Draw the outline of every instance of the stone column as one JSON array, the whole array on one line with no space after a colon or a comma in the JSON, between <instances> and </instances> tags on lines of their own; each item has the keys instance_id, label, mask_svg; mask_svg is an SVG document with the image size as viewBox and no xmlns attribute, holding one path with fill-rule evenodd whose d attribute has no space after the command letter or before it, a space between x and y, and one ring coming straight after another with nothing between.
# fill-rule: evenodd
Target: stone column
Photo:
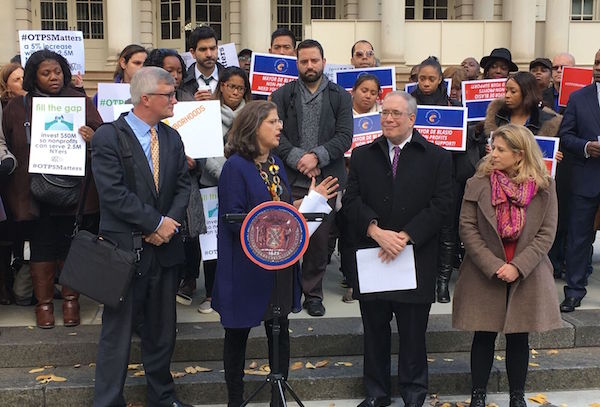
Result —
<instances>
[{"instance_id":1,"label":"stone column","mask_svg":"<svg viewBox=\"0 0 600 407\"><path fill-rule=\"evenodd\" d=\"M569 38L570 10L570 0L547 0L546 7L545 38L545 56L551 59L555 55L562 52L568 52Z\"/></svg>"},{"instance_id":2,"label":"stone column","mask_svg":"<svg viewBox=\"0 0 600 407\"><path fill-rule=\"evenodd\" d=\"M380 19L380 11L379 2L376 0L358 0L358 19L376 20ZM403 6L403 11L405 2L402 0ZM403 20L404 18L404 11L403 13Z\"/></svg>"},{"instance_id":3,"label":"stone column","mask_svg":"<svg viewBox=\"0 0 600 407\"><path fill-rule=\"evenodd\" d=\"M494 0L475 0L473 3L473 20L480 20L489 21L494 19Z\"/></svg>"},{"instance_id":4,"label":"stone column","mask_svg":"<svg viewBox=\"0 0 600 407\"><path fill-rule=\"evenodd\" d=\"M134 25L133 13L134 7L133 0L106 0L106 18L105 22L107 42L108 46L107 51L108 56L107 61L107 66L113 67L117 61L118 56L124 47L134 42L134 33L133 35Z\"/></svg>"},{"instance_id":5,"label":"stone column","mask_svg":"<svg viewBox=\"0 0 600 407\"><path fill-rule=\"evenodd\" d=\"M513 61L517 64L527 64L534 58L535 40L536 8L536 1L519 1L517 2L512 2L512 9L510 13L512 17L510 50L512 54Z\"/></svg>"},{"instance_id":6,"label":"stone column","mask_svg":"<svg viewBox=\"0 0 600 407\"><path fill-rule=\"evenodd\" d=\"M384 64L405 64L405 32L404 28L405 22L405 0L382 0L381 7L381 62Z\"/></svg>"},{"instance_id":7,"label":"stone column","mask_svg":"<svg viewBox=\"0 0 600 407\"><path fill-rule=\"evenodd\" d=\"M7 0L2 13L0 13L0 36L3 40L4 46L0 48L0 64L7 63L15 54L19 53L19 42L17 37L16 16L16 4L15 0Z\"/></svg>"},{"instance_id":8,"label":"stone column","mask_svg":"<svg viewBox=\"0 0 600 407\"><path fill-rule=\"evenodd\" d=\"M230 41L236 44L236 48L239 52L242 49L241 44L241 25L240 0L231 0L229 4L230 28Z\"/></svg>"},{"instance_id":9,"label":"stone column","mask_svg":"<svg viewBox=\"0 0 600 407\"><path fill-rule=\"evenodd\" d=\"M241 48L248 48L257 52L267 52L270 45L271 25L271 12L270 7L271 3L270 0L241 0Z\"/></svg>"},{"instance_id":10,"label":"stone column","mask_svg":"<svg viewBox=\"0 0 600 407\"><path fill-rule=\"evenodd\" d=\"M350 20L355 20L359 18L358 6L359 0L347 0L345 1L344 12L344 18Z\"/></svg>"}]
</instances>

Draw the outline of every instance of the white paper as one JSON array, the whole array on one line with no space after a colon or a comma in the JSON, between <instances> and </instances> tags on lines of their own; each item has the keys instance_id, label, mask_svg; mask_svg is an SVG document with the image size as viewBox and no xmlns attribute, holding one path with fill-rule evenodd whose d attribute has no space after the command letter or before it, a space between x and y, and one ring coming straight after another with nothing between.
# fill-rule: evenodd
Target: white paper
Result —
<instances>
[{"instance_id":1,"label":"white paper","mask_svg":"<svg viewBox=\"0 0 600 407\"><path fill-rule=\"evenodd\" d=\"M203 260L212 260L217 259L217 240L218 218L218 187L201 188L200 190L202 198L207 231L205 234L200 234L199 237Z\"/></svg>"},{"instance_id":2,"label":"white paper","mask_svg":"<svg viewBox=\"0 0 600 407\"><path fill-rule=\"evenodd\" d=\"M329 214L332 210L324 196L313 190L308 193L308 195L304 197L302 202L298 210L302 213L324 213ZM313 234L322 222L316 221L308 222L307 223L310 237Z\"/></svg>"},{"instance_id":3,"label":"white paper","mask_svg":"<svg viewBox=\"0 0 600 407\"><path fill-rule=\"evenodd\" d=\"M78 131L81 126L85 125L85 97L33 97L32 103L31 140L29 164L29 172L62 175L85 176L86 144Z\"/></svg>"},{"instance_id":4,"label":"white paper","mask_svg":"<svg viewBox=\"0 0 600 407\"><path fill-rule=\"evenodd\" d=\"M41 30L19 30L20 47L21 63L24 68L28 59L34 52L45 49L55 52L66 58L70 66L71 73L75 73L85 74L85 62L83 32L79 31Z\"/></svg>"},{"instance_id":5,"label":"white paper","mask_svg":"<svg viewBox=\"0 0 600 407\"><path fill-rule=\"evenodd\" d=\"M225 68L233 66L239 67L239 61L237 55L237 51L234 43L229 43L218 46L218 62L222 64Z\"/></svg>"},{"instance_id":6,"label":"white paper","mask_svg":"<svg viewBox=\"0 0 600 407\"><path fill-rule=\"evenodd\" d=\"M104 122L111 122L119 116L114 117L113 108L117 105L125 105L126 100L130 99L130 85L123 83L98 83L98 94L97 101L98 105L97 108Z\"/></svg>"},{"instance_id":7,"label":"white paper","mask_svg":"<svg viewBox=\"0 0 600 407\"><path fill-rule=\"evenodd\" d=\"M417 288L414 254L412 245L407 245L394 260L387 263L382 262L378 255L380 248L361 249L356 251L356 256L359 286L360 294L402 290L408 290Z\"/></svg>"},{"instance_id":8,"label":"white paper","mask_svg":"<svg viewBox=\"0 0 600 407\"><path fill-rule=\"evenodd\" d=\"M323 74L327 76L330 81L335 82L335 73L336 71L340 71L354 69L354 66L349 64L333 64L327 63L324 69Z\"/></svg>"},{"instance_id":9,"label":"white paper","mask_svg":"<svg viewBox=\"0 0 600 407\"><path fill-rule=\"evenodd\" d=\"M190 51L186 52L180 53L180 55L183 59L186 66L186 69L196 62L195 58L192 55Z\"/></svg>"}]
</instances>

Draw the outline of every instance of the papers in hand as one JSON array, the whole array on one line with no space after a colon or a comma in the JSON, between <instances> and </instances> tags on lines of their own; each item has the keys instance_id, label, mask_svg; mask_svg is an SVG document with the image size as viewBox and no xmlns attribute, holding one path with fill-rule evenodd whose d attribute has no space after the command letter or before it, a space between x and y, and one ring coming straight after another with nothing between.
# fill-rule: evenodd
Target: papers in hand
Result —
<instances>
[{"instance_id":1,"label":"papers in hand","mask_svg":"<svg viewBox=\"0 0 600 407\"><path fill-rule=\"evenodd\" d=\"M311 190L308 195L304 197L301 204L299 208L299 212L304 213L324 213L329 214L333 209L329 206L325 197L317 192L313 190ZM308 229L309 231L309 235L312 235L316 229L320 226L321 222L312 221L314 222L307 222Z\"/></svg>"},{"instance_id":2,"label":"papers in hand","mask_svg":"<svg viewBox=\"0 0 600 407\"><path fill-rule=\"evenodd\" d=\"M357 250L356 254L359 288L361 294L391 291L415 289L417 287L413 245L407 245L394 260L388 263L384 263L378 256L380 248L373 248Z\"/></svg>"}]
</instances>

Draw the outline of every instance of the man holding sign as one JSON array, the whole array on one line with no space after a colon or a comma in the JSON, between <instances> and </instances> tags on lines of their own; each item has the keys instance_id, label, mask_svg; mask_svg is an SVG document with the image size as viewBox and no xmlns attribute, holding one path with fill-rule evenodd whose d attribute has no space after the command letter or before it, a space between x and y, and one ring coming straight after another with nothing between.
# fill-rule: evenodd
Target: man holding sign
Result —
<instances>
[{"instance_id":1,"label":"man holding sign","mask_svg":"<svg viewBox=\"0 0 600 407\"><path fill-rule=\"evenodd\" d=\"M199 101L212 99L212 95L216 88L218 82L219 72L224 68L221 64L217 62L218 55L217 36L214 30L208 26L201 26L193 30L189 38L190 52L196 61L187 71L181 87L183 89L192 95L194 95L194 99Z\"/></svg>"}]
</instances>

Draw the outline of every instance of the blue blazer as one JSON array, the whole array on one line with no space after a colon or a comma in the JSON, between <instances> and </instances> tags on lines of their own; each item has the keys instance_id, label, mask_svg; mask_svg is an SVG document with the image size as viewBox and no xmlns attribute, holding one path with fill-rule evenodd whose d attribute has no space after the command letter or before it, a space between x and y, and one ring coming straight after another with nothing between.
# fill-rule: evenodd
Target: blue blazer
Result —
<instances>
[{"instance_id":1,"label":"blue blazer","mask_svg":"<svg viewBox=\"0 0 600 407\"><path fill-rule=\"evenodd\" d=\"M218 224L218 253L217 268L213 290L212 307L220 314L222 326L229 328L246 328L260 325L270 299L273 288L275 272L265 270L249 260L243 251L240 240L241 223L229 224L222 220L222 215L229 213L247 213L261 203L273 200L254 163L236 153L228 159L223 167L218 186L219 217ZM293 309L300 309L300 300L301 292L298 267L294 266L294 281L293 298ZM282 161L275 156L275 160L280 169L280 177L291 196L291 191Z\"/></svg>"},{"instance_id":2,"label":"blue blazer","mask_svg":"<svg viewBox=\"0 0 600 407\"><path fill-rule=\"evenodd\" d=\"M600 193L600 158L585 158L584 150L585 144L589 141L597 141L600 134L600 107L597 94L597 88L595 82L571 94L563 118L559 131L561 147L573 154L571 186L573 193L586 197L594 197Z\"/></svg>"}]
</instances>

